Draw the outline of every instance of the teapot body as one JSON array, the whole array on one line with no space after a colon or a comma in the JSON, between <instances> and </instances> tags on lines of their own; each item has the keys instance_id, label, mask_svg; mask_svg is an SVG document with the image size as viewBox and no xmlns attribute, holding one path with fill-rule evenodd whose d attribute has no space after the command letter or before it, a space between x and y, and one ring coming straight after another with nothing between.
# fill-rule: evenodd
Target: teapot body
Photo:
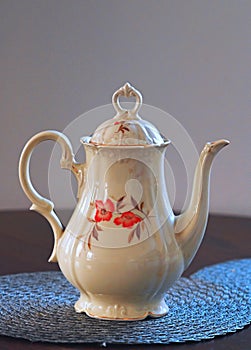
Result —
<instances>
[{"instance_id":1,"label":"teapot body","mask_svg":"<svg viewBox=\"0 0 251 350\"><path fill-rule=\"evenodd\" d=\"M184 267L182 254L175 240L173 229L173 215L167 204L168 200L163 183L163 170L164 154L164 149L148 148L134 148L124 149L104 148L88 145L86 149L87 164L85 178L85 185L73 214L57 246L57 257L60 268L66 277L80 292L81 296L75 305L76 312L85 312L91 316L108 319L116 319L127 320L142 319L149 315L156 317L166 314L168 309L164 299L165 292L182 273Z\"/></svg>"},{"instance_id":2,"label":"teapot body","mask_svg":"<svg viewBox=\"0 0 251 350\"><path fill-rule=\"evenodd\" d=\"M165 300L165 293L189 265L194 257L200 245L206 228L209 205L209 183L211 167L214 156L230 142L224 139L207 143L201 152L195 172L194 181L190 202L186 210L178 216L174 216L167 194L164 173L165 150L170 141L163 136L155 126L139 116L138 111L142 103L142 95L128 83L113 94L113 105L117 113L113 118L100 125L91 137L82 138L86 155L86 164L76 162L69 139L61 132L50 130L41 132L29 139L22 152L19 164L19 176L22 188L32 203L31 209L40 213L50 222L54 236L54 247L49 261L58 262L63 274L80 292L80 297L75 306L76 312L84 312L93 317L116 320L138 320L149 316L158 317L166 314L168 310ZM33 150L41 141L52 140L59 143L62 150L61 167L72 171L78 183L78 203L65 229L55 212L53 202L41 196L32 184L29 171L30 158ZM136 103L132 110L124 110L119 103L119 96L135 97Z\"/></svg>"}]
</instances>

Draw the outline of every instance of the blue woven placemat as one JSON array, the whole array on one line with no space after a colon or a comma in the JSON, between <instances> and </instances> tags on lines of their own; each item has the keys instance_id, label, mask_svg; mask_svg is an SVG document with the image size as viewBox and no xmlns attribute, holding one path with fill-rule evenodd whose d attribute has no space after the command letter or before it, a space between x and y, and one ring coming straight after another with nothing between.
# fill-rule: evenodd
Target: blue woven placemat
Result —
<instances>
[{"instance_id":1,"label":"blue woven placemat","mask_svg":"<svg viewBox=\"0 0 251 350\"><path fill-rule=\"evenodd\" d=\"M213 338L218 335L222 335L239 330L251 322L251 259L242 259L219 264L204 268L188 278L181 278L168 292L166 296L170 311L166 316L158 319L146 319L142 321L124 322L91 319L84 314L75 313L73 306L79 295L77 290L69 284L60 272L44 272L9 275L0 277L0 334L8 336L27 339L33 341L66 343L133 344L166 344L172 342L198 341Z\"/></svg>"}]
</instances>

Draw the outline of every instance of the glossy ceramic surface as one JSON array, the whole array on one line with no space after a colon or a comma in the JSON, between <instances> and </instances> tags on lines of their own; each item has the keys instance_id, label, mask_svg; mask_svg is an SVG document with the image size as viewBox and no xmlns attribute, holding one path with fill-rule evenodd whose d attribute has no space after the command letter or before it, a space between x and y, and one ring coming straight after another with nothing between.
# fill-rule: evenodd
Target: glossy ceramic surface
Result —
<instances>
[{"instance_id":1,"label":"glossy ceramic surface","mask_svg":"<svg viewBox=\"0 0 251 350\"><path fill-rule=\"evenodd\" d=\"M19 174L21 184L26 194L33 204L31 208L45 216L53 229L55 242L50 261L57 261L64 275L80 292L80 298L75 305L75 310L97 318L121 320L139 320L147 316L158 317L166 314L168 310L164 297L165 292L178 279L194 257L204 235L208 214L209 178L212 161L220 149L230 142L223 140L207 143L201 153L195 174L192 197L188 209L179 216L175 216L170 205L166 188L164 174L164 162L165 152L170 142L150 123L142 119L138 114L142 101L142 95L127 83L113 94L113 104L117 114L97 128L92 137L81 138L86 154L86 164L78 164L74 158L70 141L59 131L46 131L36 135L27 142L20 159ZM50 139L60 143L62 150L61 167L73 171L78 183L78 203L65 230L53 209L53 203L39 195L31 183L29 172L29 162L34 147L40 142ZM119 96L133 96L137 100L132 110L123 110L119 103Z\"/></svg>"}]
</instances>

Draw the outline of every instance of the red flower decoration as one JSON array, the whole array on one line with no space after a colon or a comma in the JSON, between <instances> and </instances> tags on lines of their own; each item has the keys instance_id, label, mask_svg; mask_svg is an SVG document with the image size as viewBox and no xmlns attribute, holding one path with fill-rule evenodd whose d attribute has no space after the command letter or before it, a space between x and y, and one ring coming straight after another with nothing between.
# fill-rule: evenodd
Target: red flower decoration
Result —
<instances>
[{"instance_id":1,"label":"red flower decoration","mask_svg":"<svg viewBox=\"0 0 251 350\"><path fill-rule=\"evenodd\" d=\"M134 214L135 213L128 211L130 212L123 212L121 216L114 219L114 223L117 225L122 225L124 227L131 227L135 224L143 220L138 216Z\"/></svg>"},{"instance_id":2,"label":"red flower decoration","mask_svg":"<svg viewBox=\"0 0 251 350\"><path fill-rule=\"evenodd\" d=\"M96 200L95 202L96 210L97 208L94 220L97 222L106 221L110 221L111 217L112 219L112 214L115 208L114 209L114 205L110 199L107 199L106 202L104 202L100 200Z\"/></svg>"}]
</instances>

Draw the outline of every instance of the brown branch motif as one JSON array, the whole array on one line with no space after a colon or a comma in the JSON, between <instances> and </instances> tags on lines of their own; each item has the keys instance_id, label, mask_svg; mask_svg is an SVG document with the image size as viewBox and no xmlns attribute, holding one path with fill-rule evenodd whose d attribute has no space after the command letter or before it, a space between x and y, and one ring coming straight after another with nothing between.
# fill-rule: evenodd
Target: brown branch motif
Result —
<instances>
[{"instance_id":1,"label":"brown branch motif","mask_svg":"<svg viewBox=\"0 0 251 350\"><path fill-rule=\"evenodd\" d=\"M123 135L126 131L129 132L130 130L128 126L128 123L124 122L126 121L122 121L120 122L115 122L114 125L118 125L118 127L117 131L114 132L117 133L121 132Z\"/></svg>"}]
</instances>

